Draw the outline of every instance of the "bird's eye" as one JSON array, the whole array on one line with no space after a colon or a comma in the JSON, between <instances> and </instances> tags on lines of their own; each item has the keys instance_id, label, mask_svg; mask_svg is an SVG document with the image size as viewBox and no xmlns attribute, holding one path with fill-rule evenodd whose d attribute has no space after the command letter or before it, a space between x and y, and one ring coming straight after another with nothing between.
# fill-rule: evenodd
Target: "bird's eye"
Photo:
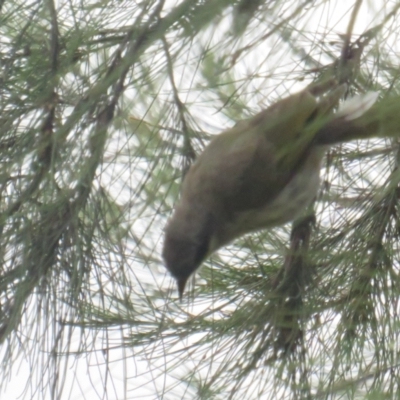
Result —
<instances>
[{"instance_id":1,"label":"bird's eye","mask_svg":"<svg viewBox=\"0 0 400 400\"><path fill-rule=\"evenodd\" d=\"M209 249L209 245L214 231L215 224L213 216L209 214L203 227L200 233L197 238L198 242L197 243L197 248L195 252L195 257L194 259L195 265L199 265L203 261L207 254Z\"/></svg>"}]
</instances>

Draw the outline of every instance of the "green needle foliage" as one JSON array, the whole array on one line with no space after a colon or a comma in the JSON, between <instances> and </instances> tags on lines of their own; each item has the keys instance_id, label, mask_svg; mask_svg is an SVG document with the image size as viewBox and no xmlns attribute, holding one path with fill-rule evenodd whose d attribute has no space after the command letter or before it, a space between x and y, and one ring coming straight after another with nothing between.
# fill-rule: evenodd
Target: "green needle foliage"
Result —
<instances>
[{"instance_id":1,"label":"green needle foliage","mask_svg":"<svg viewBox=\"0 0 400 400\"><path fill-rule=\"evenodd\" d=\"M394 399L399 391L400 273L399 235L400 152L397 129L400 125L399 24L397 2L281 1L210 0L66 1L0 1L0 348L3 394L19 371L26 370L30 380L17 388L24 398L41 399L93 398L112 399L286 399ZM332 76L348 84L348 96L373 90L381 97L361 125L379 131L379 139L350 142L330 149L321 172L322 188L309 215L291 225L242 237L207 260L181 304L172 282L161 261L163 229L177 199L183 175L213 135L262 110L279 99Z\"/></svg>"}]
</instances>

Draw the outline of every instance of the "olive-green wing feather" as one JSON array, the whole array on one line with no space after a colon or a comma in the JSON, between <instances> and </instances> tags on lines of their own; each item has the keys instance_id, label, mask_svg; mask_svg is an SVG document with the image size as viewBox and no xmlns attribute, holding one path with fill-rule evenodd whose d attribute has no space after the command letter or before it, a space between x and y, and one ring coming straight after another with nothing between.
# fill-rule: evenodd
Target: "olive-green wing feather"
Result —
<instances>
[{"instance_id":1,"label":"olive-green wing feather","mask_svg":"<svg viewBox=\"0 0 400 400\"><path fill-rule=\"evenodd\" d=\"M246 120L241 121L232 128L222 133L212 140L189 171L183 187L183 192L192 197L194 201L214 202L216 209L232 213L261 207L274 199L286 185L307 154L319 126L310 129L310 122L331 110L343 93L343 88L332 92L330 96L324 97L319 103L307 89L301 92L279 101L267 109Z\"/></svg>"},{"instance_id":2,"label":"olive-green wing feather","mask_svg":"<svg viewBox=\"0 0 400 400\"><path fill-rule=\"evenodd\" d=\"M294 141L301 132L306 122L316 110L317 103L313 96L306 92L302 92L278 102L266 110L247 120L242 121L232 128L218 135L207 147L189 171L183 187L184 192L196 194L197 199L207 196L207 202L216 201L223 210L229 212L235 212L253 208L258 208L274 199L287 183L293 172L291 167L297 164L299 158L302 154L295 152L296 148L292 147L293 155L288 158L290 162L282 168L281 157L284 147Z\"/></svg>"}]
</instances>

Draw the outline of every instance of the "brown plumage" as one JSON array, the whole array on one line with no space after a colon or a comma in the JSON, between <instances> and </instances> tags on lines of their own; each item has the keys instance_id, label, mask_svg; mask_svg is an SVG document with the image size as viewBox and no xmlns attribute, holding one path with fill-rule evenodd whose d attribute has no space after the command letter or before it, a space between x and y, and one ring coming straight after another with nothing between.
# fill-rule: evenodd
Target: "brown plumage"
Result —
<instances>
[{"instance_id":1,"label":"brown plumage","mask_svg":"<svg viewBox=\"0 0 400 400\"><path fill-rule=\"evenodd\" d=\"M189 170L183 182L180 199L171 218L166 227L163 254L166 266L178 284L179 293L181 297L187 280L207 256L236 238L250 232L283 224L298 217L312 201L318 191L320 164L329 144L342 141L345 129L344 124L354 124L353 119L370 107L376 99L376 95L360 97L356 106L352 105L349 113L342 111L335 116L331 113L346 90L345 84L332 90L333 80L320 85L314 85L301 92L279 101L253 117L240 122L213 139ZM340 128L341 134L335 139L331 129L337 124Z\"/></svg>"}]
</instances>

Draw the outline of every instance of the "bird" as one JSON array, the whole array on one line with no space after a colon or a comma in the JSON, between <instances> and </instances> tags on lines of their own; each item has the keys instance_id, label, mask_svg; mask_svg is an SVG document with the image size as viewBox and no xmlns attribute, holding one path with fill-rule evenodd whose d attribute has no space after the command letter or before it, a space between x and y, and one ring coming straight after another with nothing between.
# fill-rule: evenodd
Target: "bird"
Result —
<instances>
[{"instance_id":1,"label":"bird","mask_svg":"<svg viewBox=\"0 0 400 400\"><path fill-rule=\"evenodd\" d=\"M376 101L378 96L377 92L367 92L344 102L337 112L333 112L348 89L347 84L338 84L333 78L324 82L310 85L301 91L276 102L266 109L217 135L209 143L191 166L183 179L180 197L166 226L162 254L166 268L177 282L179 296L181 300L188 279L201 265L204 260L217 250L248 233L282 225L299 217L315 198L319 187L319 178L322 160L326 152L332 144L365 136L373 136L377 128L371 121L363 126L355 124Z\"/></svg>"}]
</instances>

